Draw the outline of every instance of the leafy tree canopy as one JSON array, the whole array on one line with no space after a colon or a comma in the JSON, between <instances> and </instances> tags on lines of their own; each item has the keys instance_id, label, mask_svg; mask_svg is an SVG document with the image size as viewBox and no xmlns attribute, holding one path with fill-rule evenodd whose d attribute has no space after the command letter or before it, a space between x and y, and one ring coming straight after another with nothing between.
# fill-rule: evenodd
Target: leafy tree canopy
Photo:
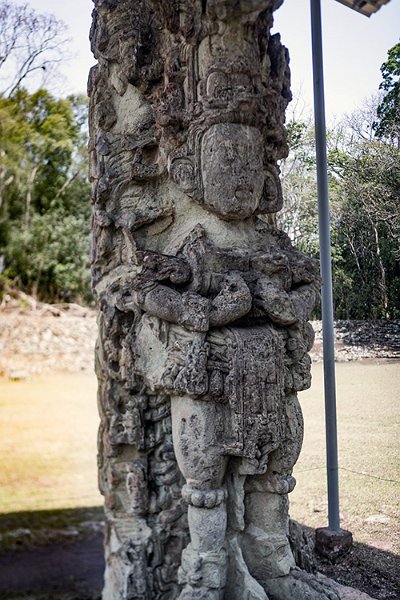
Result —
<instances>
[{"instance_id":1,"label":"leafy tree canopy","mask_svg":"<svg viewBox=\"0 0 400 600\"><path fill-rule=\"evenodd\" d=\"M397 139L398 146L400 146L400 41L388 51L388 60L381 66L381 72L383 80L379 87L384 93L382 100L377 109L378 120L373 124L378 137L391 137Z\"/></svg>"},{"instance_id":2,"label":"leafy tree canopy","mask_svg":"<svg viewBox=\"0 0 400 600\"><path fill-rule=\"evenodd\" d=\"M84 119L87 109L87 100L82 97L72 97L65 99L56 99L47 90L40 90L31 95L25 89L18 89L11 97L0 97L0 146L2 150L0 157L0 255L4 255L5 275L16 284L46 300L69 299L86 299L90 297L88 273L90 198L89 185L86 178L86 132Z\"/></svg>"},{"instance_id":3,"label":"leafy tree canopy","mask_svg":"<svg viewBox=\"0 0 400 600\"><path fill-rule=\"evenodd\" d=\"M365 108L356 112L327 132L329 169L328 176L331 215L331 239L335 317L345 319L400 318L400 216L400 150L394 137L376 135L373 125L376 119L379 99L375 99L366 104ZM298 247L319 259L318 223L314 136L313 126L305 120L289 125L290 155L281 165L285 203L281 216L281 224Z\"/></svg>"}]
</instances>

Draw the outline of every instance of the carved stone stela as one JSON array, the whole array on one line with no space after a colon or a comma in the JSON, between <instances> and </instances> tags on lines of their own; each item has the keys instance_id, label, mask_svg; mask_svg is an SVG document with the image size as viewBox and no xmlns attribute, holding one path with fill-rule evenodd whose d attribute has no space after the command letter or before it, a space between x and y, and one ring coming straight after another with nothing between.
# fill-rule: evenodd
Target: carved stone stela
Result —
<instances>
[{"instance_id":1,"label":"carved stone stela","mask_svg":"<svg viewBox=\"0 0 400 600\"><path fill-rule=\"evenodd\" d=\"M288 56L277 35L270 35L273 13L282 0L96 0L90 41L98 63L89 76L91 179L93 183L93 281L100 308L96 367L99 383L99 482L104 497L107 525L104 600L208 600L317 599L338 597L296 567L288 540L288 494L296 483L291 474L302 444L303 425L297 392L310 386L310 361L307 353L313 344L313 330L307 321L318 296L319 282L317 264L292 247L288 238L274 226L273 214L281 209L282 198L277 161L286 155L284 112L290 98Z\"/></svg>"}]
</instances>

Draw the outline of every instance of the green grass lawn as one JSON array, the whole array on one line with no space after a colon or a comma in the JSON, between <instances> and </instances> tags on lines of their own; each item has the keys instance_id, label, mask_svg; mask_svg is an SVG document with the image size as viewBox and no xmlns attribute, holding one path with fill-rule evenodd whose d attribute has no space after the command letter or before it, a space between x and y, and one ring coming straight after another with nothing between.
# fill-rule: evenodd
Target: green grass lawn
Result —
<instances>
[{"instance_id":1,"label":"green grass lawn","mask_svg":"<svg viewBox=\"0 0 400 600\"><path fill-rule=\"evenodd\" d=\"M40 523L43 515L62 509L81 509L100 506L102 501L97 489L96 458L96 438L98 422L96 399L96 381L94 375L76 374L56 374L19 383L0 380L0 512L10 525L15 527L21 510L20 528L28 525L30 513ZM337 365L340 472L342 527L352 530L355 540L392 552L400 552L399 468L400 396L400 364L385 364L347 363ZM298 485L291 495L291 516L304 524L314 527L327 525L327 513L322 365L313 366L313 388L300 396L306 423L304 449L295 470ZM65 516L70 513L64 511L61 526L65 526Z\"/></svg>"}]
</instances>

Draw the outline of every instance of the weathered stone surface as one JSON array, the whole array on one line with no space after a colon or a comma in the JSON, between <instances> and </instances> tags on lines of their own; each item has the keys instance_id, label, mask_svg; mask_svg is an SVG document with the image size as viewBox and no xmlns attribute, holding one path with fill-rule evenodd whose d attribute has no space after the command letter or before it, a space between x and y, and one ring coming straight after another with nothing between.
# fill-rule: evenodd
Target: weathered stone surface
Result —
<instances>
[{"instance_id":1,"label":"weathered stone surface","mask_svg":"<svg viewBox=\"0 0 400 600\"><path fill-rule=\"evenodd\" d=\"M282 204L278 160L287 154L283 116L290 97L288 55L278 35L271 36L272 14L282 0L95 0L92 45L98 63L88 79L91 98L91 177L93 184L93 280L100 306L97 363L101 422L99 440L100 487L105 498L107 522L105 600L131 599L230 600L280 598L338 599L335 589L297 568L289 544L288 494L296 484L291 472L301 449L304 425L296 392L310 387L310 349L315 338L308 320L320 290L317 264L293 248L288 238L272 224Z\"/></svg>"},{"instance_id":2,"label":"weathered stone surface","mask_svg":"<svg viewBox=\"0 0 400 600\"><path fill-rule=\"evenodd\" d=\"M315 544L313 536L309 533L297 522L290 518L289 523L289 541L296 565L300 568L310 573L315 573L316 569L314 557L314 552Z\"/></svg>"}]
</instances>

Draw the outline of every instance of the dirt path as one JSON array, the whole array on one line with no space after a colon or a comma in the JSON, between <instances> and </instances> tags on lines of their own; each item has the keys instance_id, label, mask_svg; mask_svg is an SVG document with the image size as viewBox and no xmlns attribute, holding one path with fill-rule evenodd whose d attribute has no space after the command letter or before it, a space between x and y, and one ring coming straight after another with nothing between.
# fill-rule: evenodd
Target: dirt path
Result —
<instances>
[{"instance_id":1,"label":"dirt path","mask_svg":"<svg viewBox=\"0 0 400 600\"><path fill-rule=\"evenodd\" d=\"M67 595L68 600L98 600L101 594L104 566L102 534L98 533L77 540L36 547L32 550L23 550L10 552L0 555L0 598L4 600L29 595L40 596L41 600L53 597L57 598L60 594Z\"/></svg>"},{"instance_id":2,"label":"dirt path","mask_svg":"<svg viewBox=\"0 0 400 600\"><path fill-rule=\"evenodd\" d=\"M102 534L98 533L76 540L36 547L30 550L15 551L0 555L0 600L100 600L103 581L104 564ZM396 600L400 599L399 566L397 557L356 543L350 554L335 565L322 560L317 563L318 571L347 586L340 588L341 597L345 600L367 600L368 598L380 600ZM382 573L379 567L383 560L388 562L386 573ZM349 583L365 592L347 587Z\"/></svg>"}]
</instances>

